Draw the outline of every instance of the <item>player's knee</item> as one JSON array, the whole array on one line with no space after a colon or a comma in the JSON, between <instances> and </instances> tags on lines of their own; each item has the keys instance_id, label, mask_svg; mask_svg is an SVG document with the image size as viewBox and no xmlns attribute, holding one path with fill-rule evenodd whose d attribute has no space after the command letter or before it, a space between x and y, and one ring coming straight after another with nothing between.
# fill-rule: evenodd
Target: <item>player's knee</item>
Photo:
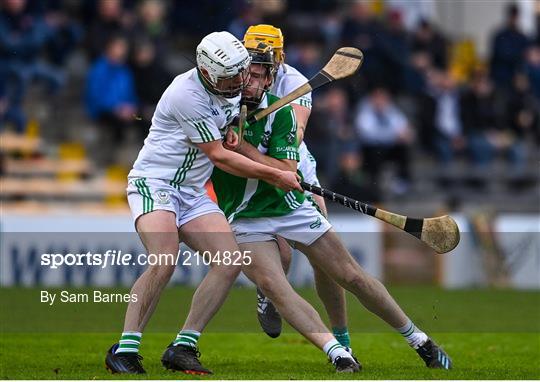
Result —
<instances>
[{"instance_id":1,"label":"player's knee","mask_svg":"<svg viewBox=\"0 0 540 382\"><path fill-rule=\"evenodd\" d=\"M173 275L175 269L175 265L152 265L154 266L149 266L145 272L154 281L158 283L167 283Z\"/></svg>"},{"instance_id":2,"label":"player's knee","mask_svg":"<svg viewBox=\"0 0 540 382\"><path fill-rule=\"evenodd\" d=\"M257 278L257 285L264 295L269 298L273 301L280 298L280 289L279 284L273 276L269 275L265 275Z\"/></svg>"},{"instance_id":3,"label":"player's knee","mask_svg":"<svg viewBox=\"0 0 540 382\"><path fill-rule=\"evenodd\" d=\"M212 272L216 272L223 281L228 282L234 282L238 276L241 270L241 267L236 265L215 265L213 266L212 267Z\"/></svg>"},{"instance_id":4,"label":"player's knee","mask_svg":"<svg viewBox=\"0 0 540 382\"><path fill-rule=\"evenodd\" d=\"M350 291L354 293L357 292L362 292L367 290L371 287L371 283L369 279L368 275L358 272L352 271L346 273L344 277L345 287Z\"/></svg>"}]
</instances>

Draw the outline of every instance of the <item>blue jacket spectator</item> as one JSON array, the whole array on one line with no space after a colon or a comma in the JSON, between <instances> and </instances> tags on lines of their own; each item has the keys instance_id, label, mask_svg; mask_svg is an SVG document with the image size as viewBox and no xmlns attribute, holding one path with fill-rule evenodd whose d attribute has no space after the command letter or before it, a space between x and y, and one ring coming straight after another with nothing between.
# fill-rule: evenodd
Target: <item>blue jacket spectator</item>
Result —
<instances>
[{"instance_id":1,"label":"blue jacket spectator","mask_svg":"<svg viewBox=\"0 0 540 382\"><path fill-rule=\"evenodd\" d=\"M124 119L130 115L125 111L131 108L134 113L136 102L136 96L132 72L125 63L127 48L127 44L125 40L121 38L115 38L110 42L105 55L100 58L92 65L87 79L86 96L86 105L89 115L94 119L98 119L105 114L112 114L119 118Z\"/></svg>"},{"instance_id":2,"label":"blue jacket spectator","mask_svg":"<svg viewBox=\"0 0 540 382\"><path fill-rule=\"evenodd\" d=\"M116 149L123 144L128 136L128 131L133 131L137 118L136 93L133 75L126 63L128 48L128 42L126 38L121 36L113 36L106 45L104 55L97 59L90 69L87 79L85 99L87 112L99 128L100 144L101 148L106 148L100 159L105 166L120 160L116 155Z\"/></svg>"}]
</instances>

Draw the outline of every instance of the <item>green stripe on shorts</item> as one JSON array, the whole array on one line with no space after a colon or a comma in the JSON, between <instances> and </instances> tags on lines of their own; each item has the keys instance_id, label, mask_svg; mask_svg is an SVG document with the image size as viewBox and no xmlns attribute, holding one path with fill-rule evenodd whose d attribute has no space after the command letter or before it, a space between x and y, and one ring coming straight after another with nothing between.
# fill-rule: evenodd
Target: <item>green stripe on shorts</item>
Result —
<instances>
[{"instance_id":1,"label":"green stripe on shorts","mask_svg":"<svg viewBox=\"0 0 540 382\"><path fill-rule=\"evenodd\" d=\"M135 181L135 185L137 186L138 191L143 197L143 213L153 212L154 203L153 199L151 195L150 190L147 184L146 183L146 178L140 178Z\"/></svg>"}]
</instances>

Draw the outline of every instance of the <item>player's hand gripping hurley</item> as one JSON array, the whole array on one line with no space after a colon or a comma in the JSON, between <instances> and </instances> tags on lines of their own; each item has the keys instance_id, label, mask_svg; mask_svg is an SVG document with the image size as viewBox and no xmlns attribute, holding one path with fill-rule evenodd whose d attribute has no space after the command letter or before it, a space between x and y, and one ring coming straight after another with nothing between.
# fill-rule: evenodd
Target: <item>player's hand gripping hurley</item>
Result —
<instances>
[{"instance_id":1,"label":"player's hand gripping hurley","mask_svg":"<svg viewBox=\"0 0 540 382\"><path fill-rule=\"evenodd\" d=\"M326 199L342 204L343 206L351 208L368 215L373 216L398 228L414 236L426 244L440 254L448 252L452 250L458 245L460 238L460 234L459 229L456 223L451 217L447 215L431 218L413 218L397 214L380 209L363 202L358 201L325 189L302 181L300 183L304 190L309 191Z\"/></svg>"},{"instance_id":2,"label":"player's hand gripping hurley","mask_svg":"<svg viewBox=\"0 0 540 382\"><path fill-rule=\"evenodd\" d=\"M357 72L363 62L363 54L359 49L350 47L344 47L337 50L325 67L306 83L274 103L268 107L253 114L248 117L247 121L251 124L256 122L294 100L330 82L347 77Z\"/></svg>"}]
</instances>

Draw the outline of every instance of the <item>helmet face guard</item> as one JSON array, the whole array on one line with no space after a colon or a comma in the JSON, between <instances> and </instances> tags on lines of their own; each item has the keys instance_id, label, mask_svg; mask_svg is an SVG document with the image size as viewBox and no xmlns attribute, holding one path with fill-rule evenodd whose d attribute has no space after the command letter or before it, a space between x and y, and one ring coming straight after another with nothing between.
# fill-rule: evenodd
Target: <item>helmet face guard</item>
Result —
<instances>
[{"instance_id":1,"label":"helmet face guard","mask_svg":"<svg viewBox=\"0 0 540 382\"><path fill-rule=\"evenodd\" d=\"M251 109L257 108L260 103L264 94L272 85L276 69L274 62L273 49L264 43L254 41L250 41L245 43L251 59L251 64L249 69L250 73L249 81L245 91L243 92L242 103L246 104ZM263 68L263 71L256 69L257 68ZM262 81L264 85L260 86Z\"/></svg>"},{"instance_id":2,"label":"helmet face guard","mask_svg":"<svg viewBox=\"0 0 540 382\"><path fill-rule=\"evenodd\" d=\"M226 77L217 77L216 82L212 81L209 75L203 71L200 72L207 85L210 89L212 93L227 98L234 98L241 94L241 93L247 86L249 82L250 77L250 73L249 68L247 68L234 75Z\"/></svg>"}]
</instances>

